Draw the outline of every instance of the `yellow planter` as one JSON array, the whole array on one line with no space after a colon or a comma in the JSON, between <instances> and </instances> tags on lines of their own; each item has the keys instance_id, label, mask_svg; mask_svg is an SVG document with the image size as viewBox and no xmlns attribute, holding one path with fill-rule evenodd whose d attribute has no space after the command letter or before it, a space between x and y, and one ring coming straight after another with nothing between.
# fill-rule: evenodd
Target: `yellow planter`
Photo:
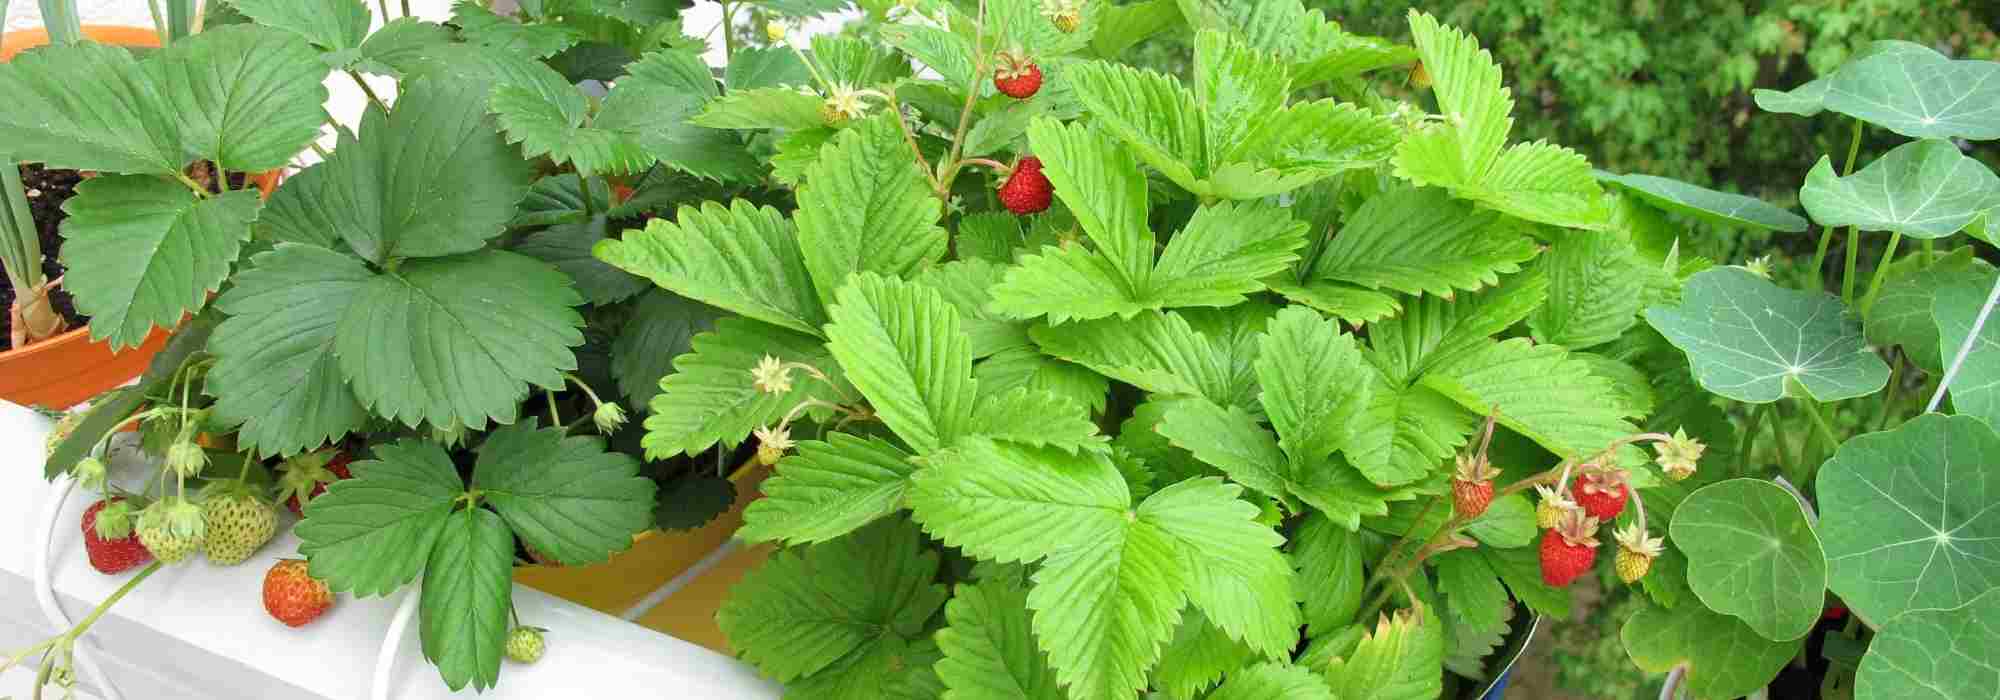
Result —
<instances>
[{"instance_id":1,"label":"yellow planter","mask_svg":"<svg viewBox=\"0 0 2000 700\"><path fill-rule=\"evenodd\" d=\"M730 477L737 490L732 507L701 528L683 532L650 531L635 537L633 547L603 563L578 567L526 566L515 569L516 582L611 615L637 615L637 623L728 654L713 616L729 586L763 559L761 554L749 559L751 553L767 551L765 547L740 548L728 553L721 562L701 572L648 610L637 609L654 593L725 546L743 521L742 514L748 503L761 495L758 488L770 469L753 462L737 469Z\"/></svg>"}]
</instances>

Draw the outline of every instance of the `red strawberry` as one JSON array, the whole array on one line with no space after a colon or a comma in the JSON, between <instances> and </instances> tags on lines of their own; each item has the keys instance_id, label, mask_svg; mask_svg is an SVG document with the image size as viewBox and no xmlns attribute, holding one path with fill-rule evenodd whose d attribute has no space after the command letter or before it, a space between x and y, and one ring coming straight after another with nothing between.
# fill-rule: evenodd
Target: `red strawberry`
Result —
<instances>
[{"instance_id":1,"label":"red strawberry","mask_svg":"<svg viewBox=\"0 0 2000 700\"><path fill-rule=\"evenodd\" d=\"M1043 82L1042 72L1036 63L1029 59L1017 49L998 53L998 65L994 78L994 85L998 91L1016 99L1028 99L1037 93Z\"/></svg>"},{"instance_id":2,"label":"red strawberry","mask_svg":"<svg viewBox=\"0 0 2000 700\"><path fill-rule=\"evenodd\" d=\"M346 451L324 450L298 456L286 461L284 465L284 473L280 478L280 495L284 496L287 508L297 516L303 517L302 506L324 493L327 484L352 477L348 465L353 459Z\"/></svg>"},{"instance_id":3,"label":"red strawberry","mask_svg":"<svg viewBox=\"0 0 2000 700\"><path fill-rule=\"evenodd\" d=\"M1493 499L1494 487L1492 480L1500 474L1484 457L1460 454L1457 458L1452 484L1455 512L1466 518L1474 518L1484 513Z\"/></svg>"},{"instance_id":4,"label":"red strawberry","mask_svg":"<svg viewBox=\"0 0 2000 700\"><path fill-rule=\"evenodd\" d=\"M300 627L316 619L332 606L335 599L325 583L310 576L307 562L299 559L280 559L267 573L263 586L263 599L267 612L275 619L291 627Z\"/></svg>"},{"instance_id":5,"label":"red strawberry","mask_svg":"<svg viewBox=\"0 0 2000 700\"><path fill-rule=\"evenodd\" d=\"M1834 605L1836 606L1829 606L1823 611L1822 620L1835 621L1843 620L1848 615L1848 610L1846 607Z\"/></svg>"},{"instance_id":6,"label":"red strawberry","mask_svg":"<svg viewBox=\"0 0 2000 700\"><path fill-rule=\"evenodd\" d=\"M1008 210L1018 215L1028 215L1046 210L1052 202L1052 185L1042 170L1042 162L1036 157L1022 158L998 191L999 199Z\"/></svg>"},{"instance_id":7,"label":"red strawberry","mask_svg":"<svg viewBox=\"0 0 2000 700\"><path fill-rule=\"evenodd\" d=\"M1598 543L1595 534L1599 521L1595 518L1576 511L1569 511L1555 529L1545 531L1540 543L1540 566L1544 582L1550 586L1565 587L1578 577L1591 570L1594 565Z\"/></svg>"},{"instance_id":8,"label":"red strawberry","mask_svg":"<svg viewBox=\"0 0 2000 700\"><path fill-rule=\"evenodd\" d=\"M1579 477L1577 486L1573 491L1573 499L1585 512L1601 521L1609 521L1617 517L1623 510L1629 497L1629 492L1624 473L1616 470L1586 474Z\"/></svg>"},{"instance_id":9,"label":"red strawberry","mask_svg":"<svg viewBox=\"0 0 2000 700\"><path fill-rule=\"evenodd\" d=\"M93 503L82 515L82 529L88 559L92 567L105 574L117 574L152 561L153 555L140 541L133 529L128 505L122 503L123 498L110 498ZM111 506L109 514L104 513Z\"/></svg>"}]
</instances>

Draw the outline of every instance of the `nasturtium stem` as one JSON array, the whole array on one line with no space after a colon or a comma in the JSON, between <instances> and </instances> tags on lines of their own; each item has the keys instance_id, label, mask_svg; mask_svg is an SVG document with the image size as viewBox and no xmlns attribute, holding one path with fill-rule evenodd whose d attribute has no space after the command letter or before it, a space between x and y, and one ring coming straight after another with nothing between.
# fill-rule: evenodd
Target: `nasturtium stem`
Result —
<instances>
[{"instance_id":1,"label":"nasturtium stem","mask_svg":"<svg viewBox=\"0 0 2000 700\"><path fill-rule=\"evenodd\" d=\"M1844 303L1852 304L1854 300L1855 283L1857 275L1858 252L1860 248L1859 232L1855 226L1849 226L1846 233L1845 242L1846 249L1842 280L1842 293L1841 298Z\"/></svg>"},{"instance_id":2,"label":"nasturtium stem","mask_svg":"<svg viewBox=\"0 0 2000 700\"><path fill-rule=\"evenodd\" d=\"M1749 411L1739 445L1737 472L1742 473L1747 471L1755 438L1761 425L1760 421L1771 409L1767 406Z\"/></svg>"},{"instance_id":3,"label":"nasturtium stem","mask_svg":"<svg viewBox=\"0 0 2000 700\"><path fill-rule=\"evenodd\" d=\"M1832 227L1823 227L1820 240L1812 263L1812 277L1815 289L1823 289L1823 266L1833 232ZM1852 122L1850 142L1842 174L1844 176L1851 174L1854 167L1863 130L1863 122L1855 118Z\"/></svg>"},{"instance_id":4,"label":"nasturtium stem","mask_svg":"<svg viewBox=\"0 0 2000 700\"><path fill-rule=\"evenodd\" d=\"M1792 462L1785 432L1783 428L1783 416L1776 401L1769 405L1770 418L1769 422L1772 430L1774 446L1778 454L1779 460L1779 466L1782 473L1791 474Z\"/></svg>"},{"instance_id":5,"label":"nasturtium stem","mask_svg":"<svg viewBox=\"0 0 2000 700\"><path fill-rule=\"evenodd\" d=\"M1895 348L1891 348L1889 356L1891 371L1877 421L1877 431L1886 429L1890 414L1894 411L1894 405L1900 391L1902 380L1903 359L1900 352Z\"/></svg>"},{"instance_id":6,"label":"nasturtium stem","mask_svg":"<svg viewBox=\"0 0 2000 700\"><path fill-rule=\"evenodd\" d=\"M1802 408L1809 417L1811 423L1829 451L1837 449L1841 442L1837 434L1823 416L1820 405L1816 400L1802 395L1799 399ZM1809 473L1818 460L1806 460L1802 448L1802 459L1801 468ZM1798 483L1806 483L1803 479Z\"/></svg>"},{"instance_id":7,"label":"nasturtium stem","mask_svg":"<svg viewBox=\"0 0 2000 700\"><path fill-rule=\"evenodd\" d=\"M1861 301L1860 308L1865 310L1870 308L1887 276L1888 270L1900 243L1901 232L1893 232L1878 263L1868 288Z\"/></svg>"}]
</instances>

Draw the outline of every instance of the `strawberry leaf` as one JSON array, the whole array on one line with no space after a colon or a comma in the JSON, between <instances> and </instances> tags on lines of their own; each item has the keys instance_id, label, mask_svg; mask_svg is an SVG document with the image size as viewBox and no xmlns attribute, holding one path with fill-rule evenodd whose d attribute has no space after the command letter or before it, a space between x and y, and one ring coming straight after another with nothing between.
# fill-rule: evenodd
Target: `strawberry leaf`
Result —
<instances>
[{"instance_id":1,"label":"strawberry leaf","mask_svg":"<svg viewBox=\"0 0 2000 700\"><path fill-rule=\"evenodd\" d=\"M1536 341L1564 346L1572 350L1594 347L1617 339L1636 323L1645 299L1646 271L1630 241L1598 233L1565 231L1557 238L1536 264L1541 277L1548 280L1547 301L1528 316L1527 323Z\"/></svg>"},{"instance_id":2,"label":"strawberry leaf","mask_svg":"<svg viewBox=\"0 0 2000 700\"><path fill-rule=\"evenodd\" d=\"M806 172L806 183L798 190L798 240L805 264L822 303L831 306L837 290L847 284L851 274L866 272L892 277L905 277L940 260L946 251L949 237L937 224L941 209L911 151L887 116L844 130L822 149L820 159Z\"/></svg>"},{"instance_id":3,"label":"strawberry leaf","mask_svg":"<svg viewBox=\"0 0 2000 700\"><path fill-rule=\"evenodd\" d=\"M531 386L554 391L566 383L561 373L576 368L571 348L582 344L582 318L571 307L582 302L562 274L528 257L506 251L490 250L469 255L410 261L396 271L374 276L358 293L341 320L334 347L342 371L357 395L376 415L414 427L424 422L436 426L462 425L477 430L491 422L511 423Z\"/></svg>"},{"instance_id":4,"label":"strawberry leaf","mask_svg":"<svg viewBox=\"0 0 2000 700\"><path fill-rule=\"evenodd\" d=\"M470 42L515 52L527 57L540 59L549 57L570 47L582 39L581 31L571 26L555 23L523 23L498 15L474 0L460 0L452 6L452 24L458 27L461 38Z\"/></svg>"},{"instance_id":5,"label":"strawberry leaf","mask_svg":"<svg viewBox=\"0 0 2000 700\"><path fill-rule=\"evenodd\" d=\"M766 497L752 502L744 512L744 525L736 535L749 542L779 541L794 544L810 544L835 539L899 509L916 467L910 454L880 438L866 438L835 432L825 441L801 441L797 452L782 459L760 489Z\"/></svg>"},{"instance_id":6,"label":"strawberry leaf","mask_svg":"<svg viewBox=\"0 0 2000 700\"><path fill-rule=\"evenodd\" d=\"M250 232L261 202L255 191L235 191L201 199L180 183L150 176L108 175L83 181L63 208L70 214L63 222L63 261L76 271L65 277L64 288L73 293L78 311L92 317L89 326L93 339L108 340L113 349L140 345L154 327L172 329L186 313L201 309L208 294L221 287Z\"/></svg>"},{"instance_id":7,"label":"strawberry leaf","mask_svg":"<svg viewBox=\"0 0 2000 700\"><path fill-rule=\"evenodd\" d=\"M1536 244L1497 216L1454 201L1438 189L1405 187L1369 198L1345 223L1306 273L1306 279L1340 281L1372 289L1387 289L1412 295L1423 294L1451 297L1455 290L1475 290L1498 283L1499 275L1518 271L1521 263L1536 257Z\"/></svg>"},{"instance_id":8,"label":"strawberry leaf","mask_svg":"<svg viewBox=\"0 0 2000 700\"><path fill-rule=\"evenodd\" d=\"M256 172L280 168L317 136L328 118L323 106L328 92L322 84L329 70L310 47L291 33L249 25L214 27L174 42L145 60L180 125L183 148L230 171Z\"/></svg>"},{"instance_id":9,"label":"strawberry leaf","mask_svg":"<svg viewBox=\"0 0 2000 700\"><path fill-rule=\"evenodd\" d=\"M1180 541L1188 562L1187 599L1233 639L1241 640L1265 656L1281 657L1296 646L1300 621L1291 565L1276 548L1284 543L1284 537L1259 521L1260 508L1238 497L1242 488L1214 478L1181 481L1151 494L1138 508L1138 521Z\"/></svg>"},{"instance_id":10,"label":"strawberry leaf","mask_svg":"<svg viewBox=\"0 0 2000 700\"><path fill-rule=\"evenodd\" d=\"M1050 392L1021 387L1002 393L981 395L970 418L967 433L1035 446L1051 446L1071 452L1080 450L1101 451L1107 449L1106 438L1100 434L1084 408L1064 397Z\"/></svg>"},{"instance_id":11,"label":"strawberry leaf","mask_svg":"<svg viewBox=\"0 0 2000 700\"><path fill-rule=\"evenodd\" d=\"M756 206L738 199L727 208L716 202L680 207L674 220L654 219L641 231L628 231L623 239L603 241L595 246L596 257L614 266L645 278L682 296L768 323L817 336L826 314L813 290L792 224L775 209Z\"/></svg>"},{"instance_id":12,"label":"strawberry leaf","mask_svg":"<svg viewBox=\"0 0 2000 700\"><path fill-rule=\"evenodd\" d=\"M1239 377L1235 369L1238 362L1246 366L1257 345L1249 343L1250 352L1243 352L1224 341L1196 331L1182 315L1171 312L1148 312L1125 321L1109 319L1052 327L1036 327L1029 333L1046 353L1156 394L1201 396L1222 405L1248 408L1253 405L1254 373Z\"/></svg>"},{"instance_id":13,"label":"strawberry leaf","mask_svg":"<svg viewBox=\"0 0 2000 700\"><path fill-rule=\"evenodd\" d=\"M914 281L937 289L959 312L965 331L970 339L971 352L975 358L984 358L1010 349L1031 347L1026 323L1011 319L990 309L991 295L988 291L1000 280L1006 269L983 259L974 258L950 262L925 268L914 277Z\"/></svg>"},{"instance_id":14,"label":"strawberry leaf","mask_svg":"<svg viewBox=\"0 0 2000 700\"><path fill-rule=\"evenodd\" d=\"M630 406L647 411L652 398L660 393L662 380L674 372L677 359L691 350L694 335L712 330L721 314L716 310L662 289L654 288L641 295L632 308L632 315L619 330L611 345L610 370Z\"/></svg>"},{"instance_id":15,"label":"strawberry leaf","mask_svg":"<svg viewBox=\"0 0 2000 700\"><path fill-rule=\"evenodd\" d=\"M294 530L301 540L300 551L310 560L312 576L325 581L330 589L362 596L384 595L415 579L424 568L464 486L447 452L436 444L412 439L375 446L374 458L350 463L352 477L329 485L326 492L305 505L305 518ZM511 566L511 544L506 551Z\"/></svg>"},{"instance_id":16,"label":"strawberry leaf","mask_svg":"<svg viewBox=\"0 0 2000 700\"><path fill-rule=\"evenodd\" d=\"M1035 646L1026 591L1008 582L984 581L977 584L961 584L945 610L947 626L936 633L937 644L944 654L935 669L954 700L1066 700L1043 653Z\"/></svg>"},{"instance_id":17,"label":"strawberry leaf","mask_svg":"<svg viewBox=\"0 0 2000 700\"><path fill-rule=\"evenodd\" d=\"M1372 631L1365 634L1352 652L1344 657L1332 659L1321 671L1336 698L1360 700L1418 700L1438 697L1442 691L1444 644L1445 635L1441 620L1428 612L1417 613L1407 610L1400 610L1377 621Z\"/></svg>"},{"instance_id":18,"label":"strawberry leaf","mask_svg":"<svg viewBox=\"0 0 2000 700\"><path fill-rule=\"evenodd\" d=\"M829 311L827 348L884 423L920 454L935 451L968 432L977 389L971 374L972 359L967 337L961 332L957 310L932 288L867 272L855 276L839 292L838 301Z\"/></svg>"},{"instance_id":19,"label":"strawberry leaf","mask_svg":"<svg viewBox=\"0 0 2000 700\"><path fill-rule=\"evenodd\" d=\"M1045 118L1036 120L1028 129L1029 139L1058 198L1073 212L1085 233L1117 273L1111 277L1125 293L1119 296L1134 300L1141 299L1153 269L1153 235L1147 224L1148 198L1145 178L1129 150L1098 130Z\"/></svg>"},{"instance_id":20,"label":"strawberry leaf","mask_svg":"<svg viewBox=\"0 0 2000 700\"><path fill-rule=\"evenodd\" d=\"M324 51L338 51L360 47L368 36L371 14L365 4L346 0L230 0L229 4L259 25L275 28L296 34Z\"/></svg>"},{"instance_id":21,"label":"strawberry leaf","mask_svg":"<svg viewBox=\"0 0 2000 700\"><path fill-rule=\"evenodd\" d=\"M1518 338L1490 344L1434 369L1420 383L1455 401L1477 415L1497 410L1500 422L1558 455L1581 456L1602 450L1614 440L1636 432L1624 408L1603 400L1612 394L1609 381L1591 374L1588 364L1572 358L1562 348Z\"/></svg>"},{"instance_id":22,"label":"strawberry leaf","mask_svg":"<svg viewBox=\"0 0 2000 700\"><path fill-rule=\"evenodd\" d=\"M1306 224L1291 219L1284 209L1258 202L1227 202L1199 207L1185 228L1174 235L1164 249L1143 293L1148 305L1155 308L1196 306L1225 307L1241 303L1247 295L1264 290L1260 280L1285 271L1297 257L1294 252L1305 245Z\"/></svg>"},{"instance_id":23,"label":"strawberry leaf","mask_svg":"<svg viewBox=\"0 0 2000 700\"><path fill-rule=\"evenodd\" d=\"M789 391L767 394L754 386L751 371L766 355L788 363L805 363L818 369L837 382L842 381L833 359L819 339L747 319L728 317L717 320L712 331L700 333L691 340L692 349L673 360L674 371L659 382L660 392L651 399L642 445L649 459L663 459L681 454L698 454L715 445L735 448L758 427L775 425L789 410L810 397L831 402L841 399L837 389L795 373Z\"/></svg>"},{"instance_id":24,"label":"strawberry leaf","mask_svg":"<svg viewBox=\"0 0 2000 700\"><path fill-rule=\"evenodd\" d=\"M1315 513L1308 516L1292 535L1290 557L1296 570L1309 636L1317 637L1351 625L1363 602L1364 585L1362 541L1358 532L1344 527L1322 514Z\"/></svg>"},{"instance_id":25,"label":"strawberry leaf","mask_svg":"<svg viewBox=\"0 0 2000 700\"><path fill-rule=\"evenodd\" d=\"M179 171L190 158L183 146L179 121L171 117L172 105L145 66L126 48L86 42L30 49L0 66L0 112L0 131L7 133L7 151L16 161L45 163L48 167L121 173L169 175ZM96 105L119 105L120 109L99 109Z\"/></svg>"},{"instance_id":26,"label":"strawberry leaf","mask_svg":"<svg viewBox=\"0 0 2000 700\"><path fill-rule=\"evenodd\" d=\"M1370 369L1365 366L1352 336L1341 332L1337 323L1301 306L1282 309L1262 338L1255 365L1261 388L1260 402L1280 438L1279 443L1293 463L1308 464L1322 460L1346 444L1361 412L1369 403L1373 388L1363 379ZM1302 376L1315 378L1309 382L1295 381Z\"/></svg>"},{"instance_id":27,"label":"strawberry leaf","mask_svg":"<svg viewBox=\"0 0 2000 700\"><path fill-rule=\"evenodd\" d=\"M1032 348L1017 348L996 354L974 365L974 374L981 397L999 395L1017 388L1026 388L1063 397L1086 407L1093 415L1103 413L1107 405L1108 380L1084 367L1047 356Z\"/></svg>"},{"instance_id":28,"label":"strawberry leaf","mask_svg":"<svg viewBox=\"0 0 2000 700\"><path fill-rule=\"evenodd\" d=\"M1336 696L1325 680L1302 667L1268 661L1231 672L1227 681L1208 696L1207 700L1258 700L1270 698L1285 698L1295 700L1333 700L1347 696Z\"/></svg>"},{"instance_id":29,"label":"strawberry leaf","mask_svg":"<svg viewBox=\"0 0 2000 700\"><path fill-rule=\"evenodd\" d=\"M514 556L513 537L501 517L483 509L473 508L449 514L439 525L435 548L427 548L430 558L425 568L418 619L423 653L437 667L447 687L455 691L470 685L477 691L497 685L502 650L508 638Z\"/></svg>"},{"instance_id":30,"label":"strawberry leaf","mask_svg":"<svg viewBox=\"0 0 2000 700\"><path fill-rule=\"evenodd\" d=\"M926 623L949 596L945 588L932 582L937 573L938 554L923 547L921 535L908 521L898 519L880 522L833 541L778 551L763 567L745 577L716 614L717 623L739 654L771 679L788 684L804 679L817 683L834 683L849 675L873 675L879 680L887 666L840 664L844 656L858 660L870 656L878 646L904 644L924 636Z\"/></svg>"},{"instance_id":31,"label":"strawberry leaf","mask_svg":"<svg viewBox=\"0 0 2000 700\"><path fill-rule=\"evenodd\" d=\"M366 425L368 414L340 372L333 349L341 318L373 276L358 258L299 243L279 243L274 250L252 257L253 266L237 276L232 287L214 305L230 317L218 326L208 346L217 359L206 379L207 390L216 397L215 416L225 425L235 425L238 445L254 454L288 456L320 447Z\"/></svg>"},{"instance_id":32,"label":"strawberry leaf","mask_svg":"<svg viewBox=\"0 0 2000 700\"><path fill-rule=\"evenodd\" d=\"M1159 664L1152 670L1151 683L1157 691L1176 700L1194 699L1222 679L1226 673L1236 670L1258 657L1256 652L1243 643L1232 638L1205 617L1199 609L1183 610L1182 620L1163 652Z\"/></svg>"},{"instance_id":33,"label":"strawberry leaf","mask_svg":"<svg viewBox=\"0 0 2000 700\"><path fill-rule=\"evenodd\" d=\"M655 484L639 474L640 462L622 452L606 451L603 439L592 436L568 437L560 426L540 430L534 418L490 432L479 448L471 484L533 551L567 565L598 563L631 546L633 536L651 527Z\"/></svg>"}]
</instances>

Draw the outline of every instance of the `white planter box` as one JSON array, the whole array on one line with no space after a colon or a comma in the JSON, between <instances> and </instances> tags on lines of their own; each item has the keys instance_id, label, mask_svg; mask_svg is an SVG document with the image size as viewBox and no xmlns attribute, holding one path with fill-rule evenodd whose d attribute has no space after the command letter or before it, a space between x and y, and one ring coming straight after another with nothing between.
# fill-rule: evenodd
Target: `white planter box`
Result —
<instances>
[{"instance_id":1,"label":"white planter box","mask_svg":"<svg viewBox=\"0 0 2000 700\"><path fill-rule=\"evenodd\" d=\"M195 560L161 570L114 607L87 636L112 685L128 700L219 700L285 698L369 699L377 654L403 596L361 599L343 594L324 618L297 630L272 620L261 607L261 584L270 560L296 556L297 539L287 530L245 564L225 569ZM499 687L477 697L534 699L639 696L677 698L777 698L781 691L740 661L516 584L513 600L527 623L550 628L547 656L532 666L504 662ZM62 631L48 623L36 602L32 538L42 533L48 500L58 489L43 481L41 447L50 422L29 410L0 401L0 450L10 464L0 475L0 650L23 647ZM50 580L68 618L80 618L133 574L107 577L90 568L81 547L80 518L89 496L77 488L64 500L49 554L54 563ZM413 619L394 655L389 698L404 700L476 696L470 689L451 694L421 652ZM0 677L0 697L27 697L33 677L16 672ZM111 698L79 668L81 690L93 697Z\"/></svg>"}]
</instances>

